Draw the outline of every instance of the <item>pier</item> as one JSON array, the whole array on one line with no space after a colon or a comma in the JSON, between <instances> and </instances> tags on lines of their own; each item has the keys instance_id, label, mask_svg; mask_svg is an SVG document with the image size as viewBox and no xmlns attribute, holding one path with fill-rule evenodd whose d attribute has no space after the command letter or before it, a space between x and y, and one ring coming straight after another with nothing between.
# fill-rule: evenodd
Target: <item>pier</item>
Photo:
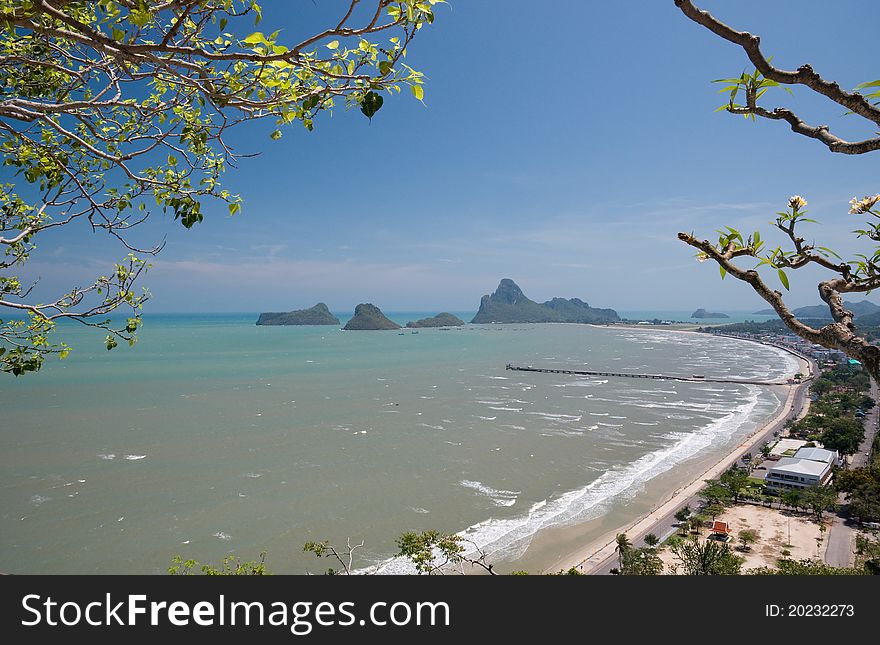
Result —
<instances>
[{"instance_id":1,"label":"pier","mask_svg":"<svg viewBox=\"0 0 880 645\"><path fill-rule=\"evenodd\" d=\"M686 376L677 376L641 373L623 373L600 371L547 368L526 367L507 364L505 370L530 372L587 376L615 377L645 379L692 382L716 383L773 386L774 385L787 385L799 383L804 381L763 381L742 379L720 378L705 377L700 375Z\"/></svg>"}]
</instances>

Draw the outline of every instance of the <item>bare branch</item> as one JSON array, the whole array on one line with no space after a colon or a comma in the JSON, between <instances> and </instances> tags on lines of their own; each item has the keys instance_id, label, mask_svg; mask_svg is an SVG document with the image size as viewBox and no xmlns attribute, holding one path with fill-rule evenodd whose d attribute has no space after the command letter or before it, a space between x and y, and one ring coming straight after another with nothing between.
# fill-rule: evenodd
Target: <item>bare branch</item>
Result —
<instances>
[{"instance_id":1,"label":"bare branch","mask_svg":"<svg viewBox=\"0 0 880 645\"><path fill-rule=\"evenodd\" d=\"M761 51L759 37L748 32L736 30L717 19L708 12L698 8L689 0L675 0L676 6L691 20L705 27L722 38L741 47L755 67L765 78L786 85L802 85L842 106L876 125L880 125L880 108L870 103L861 93L842 90L838 83L826 80L806 64L793 71L782 70L773 66ZM832 152L857 155L880 150L880 136L851 143L830 133L828 125L811 126L804 122L799 116L789 109L778 107L771 111L755 105L755 96L747 94L747 105L743 107L729 105L728 111L735 114L750 114L773 120L781 120L787 122L795 133L820 141Z\"/></svg>"}]
</instances>

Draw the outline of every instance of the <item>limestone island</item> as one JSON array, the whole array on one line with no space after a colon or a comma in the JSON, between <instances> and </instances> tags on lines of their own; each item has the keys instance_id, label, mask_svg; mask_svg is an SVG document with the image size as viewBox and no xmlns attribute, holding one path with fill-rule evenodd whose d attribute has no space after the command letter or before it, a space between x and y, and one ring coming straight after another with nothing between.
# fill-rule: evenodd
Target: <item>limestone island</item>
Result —
<instances>
[{"instance_id":1,"label":"limestone island","mask_svg":"<svg viewBox=\"0 0 880 645\"><path fill-rule=\"evenodd\" d=\"M341 323L336 317L332 315L325 303L320 302L308 309L277 313L269 312L260 314L258 319L255 325L337 325Z\"/></svg>"},{"instance_id":2,"label":"limestone island","mask_svg":"<svg viewBox=\"0 0 880 645\"><path fill-rule=\"evenodd\" d=\"M711 319L726 319L730 317L729 315L723 313L713 312L709 312L702 308L698 308L691 316L691 318L695 318L702 319L706 318Z\"/></svg>"},{"instance_id":3,"label":"limestone island","mask_svg":"<svg viewBox=\"0 0 880 645\"><path fill-rule=\"evenodd\" d=\"M402 328L386 317L379 308L369 303L361 303L355 308L354 315L343 328L345 330L394 330Z\"/></svg>"},{"instance_id":4,"label":"limestone island","mask_svg":"<svg viewBox=\"0 0 880 645\"><path fill-rule=\"evenodd\" d=\"M441 327L463 326L466 323L457 317L447 312L441 312L435 316L422 319L415 321L406 322L406 328L418 328Z\"/></svg>"},{"instance_id":5,"label":"limestone island","mask_svg":"<svg viewBox=\"0 0 880 645\"><path fill-rule=\"evenodd\" d=\"M570 299L556 298L542 303L538 303L527 298L513 280L504 278L494 293L482 297L479 310L471 323L544 323L548 322L565 323L603 323L618 322L620 318L615 310L594 308L577 298Z\"/></svg>"}]
</instances>

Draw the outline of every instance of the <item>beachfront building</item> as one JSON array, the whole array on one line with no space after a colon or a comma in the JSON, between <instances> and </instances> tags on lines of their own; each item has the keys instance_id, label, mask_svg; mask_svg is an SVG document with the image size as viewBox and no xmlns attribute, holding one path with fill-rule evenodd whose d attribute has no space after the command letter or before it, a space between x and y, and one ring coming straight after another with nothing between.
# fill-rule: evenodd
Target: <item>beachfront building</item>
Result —
<instances>
[{"instance_id":1,"label":"beachfront building","mask_svg":"<svg viewBox=\"0 0 880 645\"><path fill-rule=\"evenodd\" d=\"M803 459L825 463L833 466L837 466L841 465L841 459L838 452L818 447L800 447L792 457L796 459Z\"/></svg>"},{"instance_id":2,"label":"beachfront building","mask_svg":"<svg viewBox=\"0 0 880 645\"><path fill-rule=\"evenodd\" d=\"M790 489L804 489L816 485L825 485L830 482L832 475L832 465L824 461L816 461L808 459L786 457L781 459L769 468L765 480L765 484L768 492L777 493Z\"/></svg>"}]
</instances>

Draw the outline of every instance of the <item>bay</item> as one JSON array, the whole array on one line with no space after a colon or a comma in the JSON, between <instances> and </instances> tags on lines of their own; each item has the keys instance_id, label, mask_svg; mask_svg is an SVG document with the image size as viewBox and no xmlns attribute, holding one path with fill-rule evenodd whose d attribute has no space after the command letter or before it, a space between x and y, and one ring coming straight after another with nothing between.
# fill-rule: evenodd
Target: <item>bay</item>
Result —
<instances>
[{"instance_id":1,"label":"bay","mask_svg":"<svg viewBox=\"0 0 880 645\"><path fill-rule=\"evenodd\" d=\"M216 562L229 552L251 560L265 548L271 571L294 573L323 571L326 564L301 551L306 540L365 541L359 565L385 562L387 571L401 571L400 563L387 561L395 553L394 538L405 529L462 532L490 552L503 571L529 560L528 546L542 530L586 522L613 512L623 520L642 506L647 483L688 463L722 452L779 408L779 392L760 386L584 377L506 371L506 363L576 369L773 379L796 372L795 360L776 349L736 340L658 330L578 325L474 325L448 330L344 332L335 327L257 327L253 314L149 316L137 347L105 351L93 331L72 327L62 330L76 348L67 361L50 361L39 375L0 382L2 453L0 457L0 571L11 573L163 573L174 555ZM431 314L403 313L388 315L400 323Z\"/></svg>"}]
</instances>

